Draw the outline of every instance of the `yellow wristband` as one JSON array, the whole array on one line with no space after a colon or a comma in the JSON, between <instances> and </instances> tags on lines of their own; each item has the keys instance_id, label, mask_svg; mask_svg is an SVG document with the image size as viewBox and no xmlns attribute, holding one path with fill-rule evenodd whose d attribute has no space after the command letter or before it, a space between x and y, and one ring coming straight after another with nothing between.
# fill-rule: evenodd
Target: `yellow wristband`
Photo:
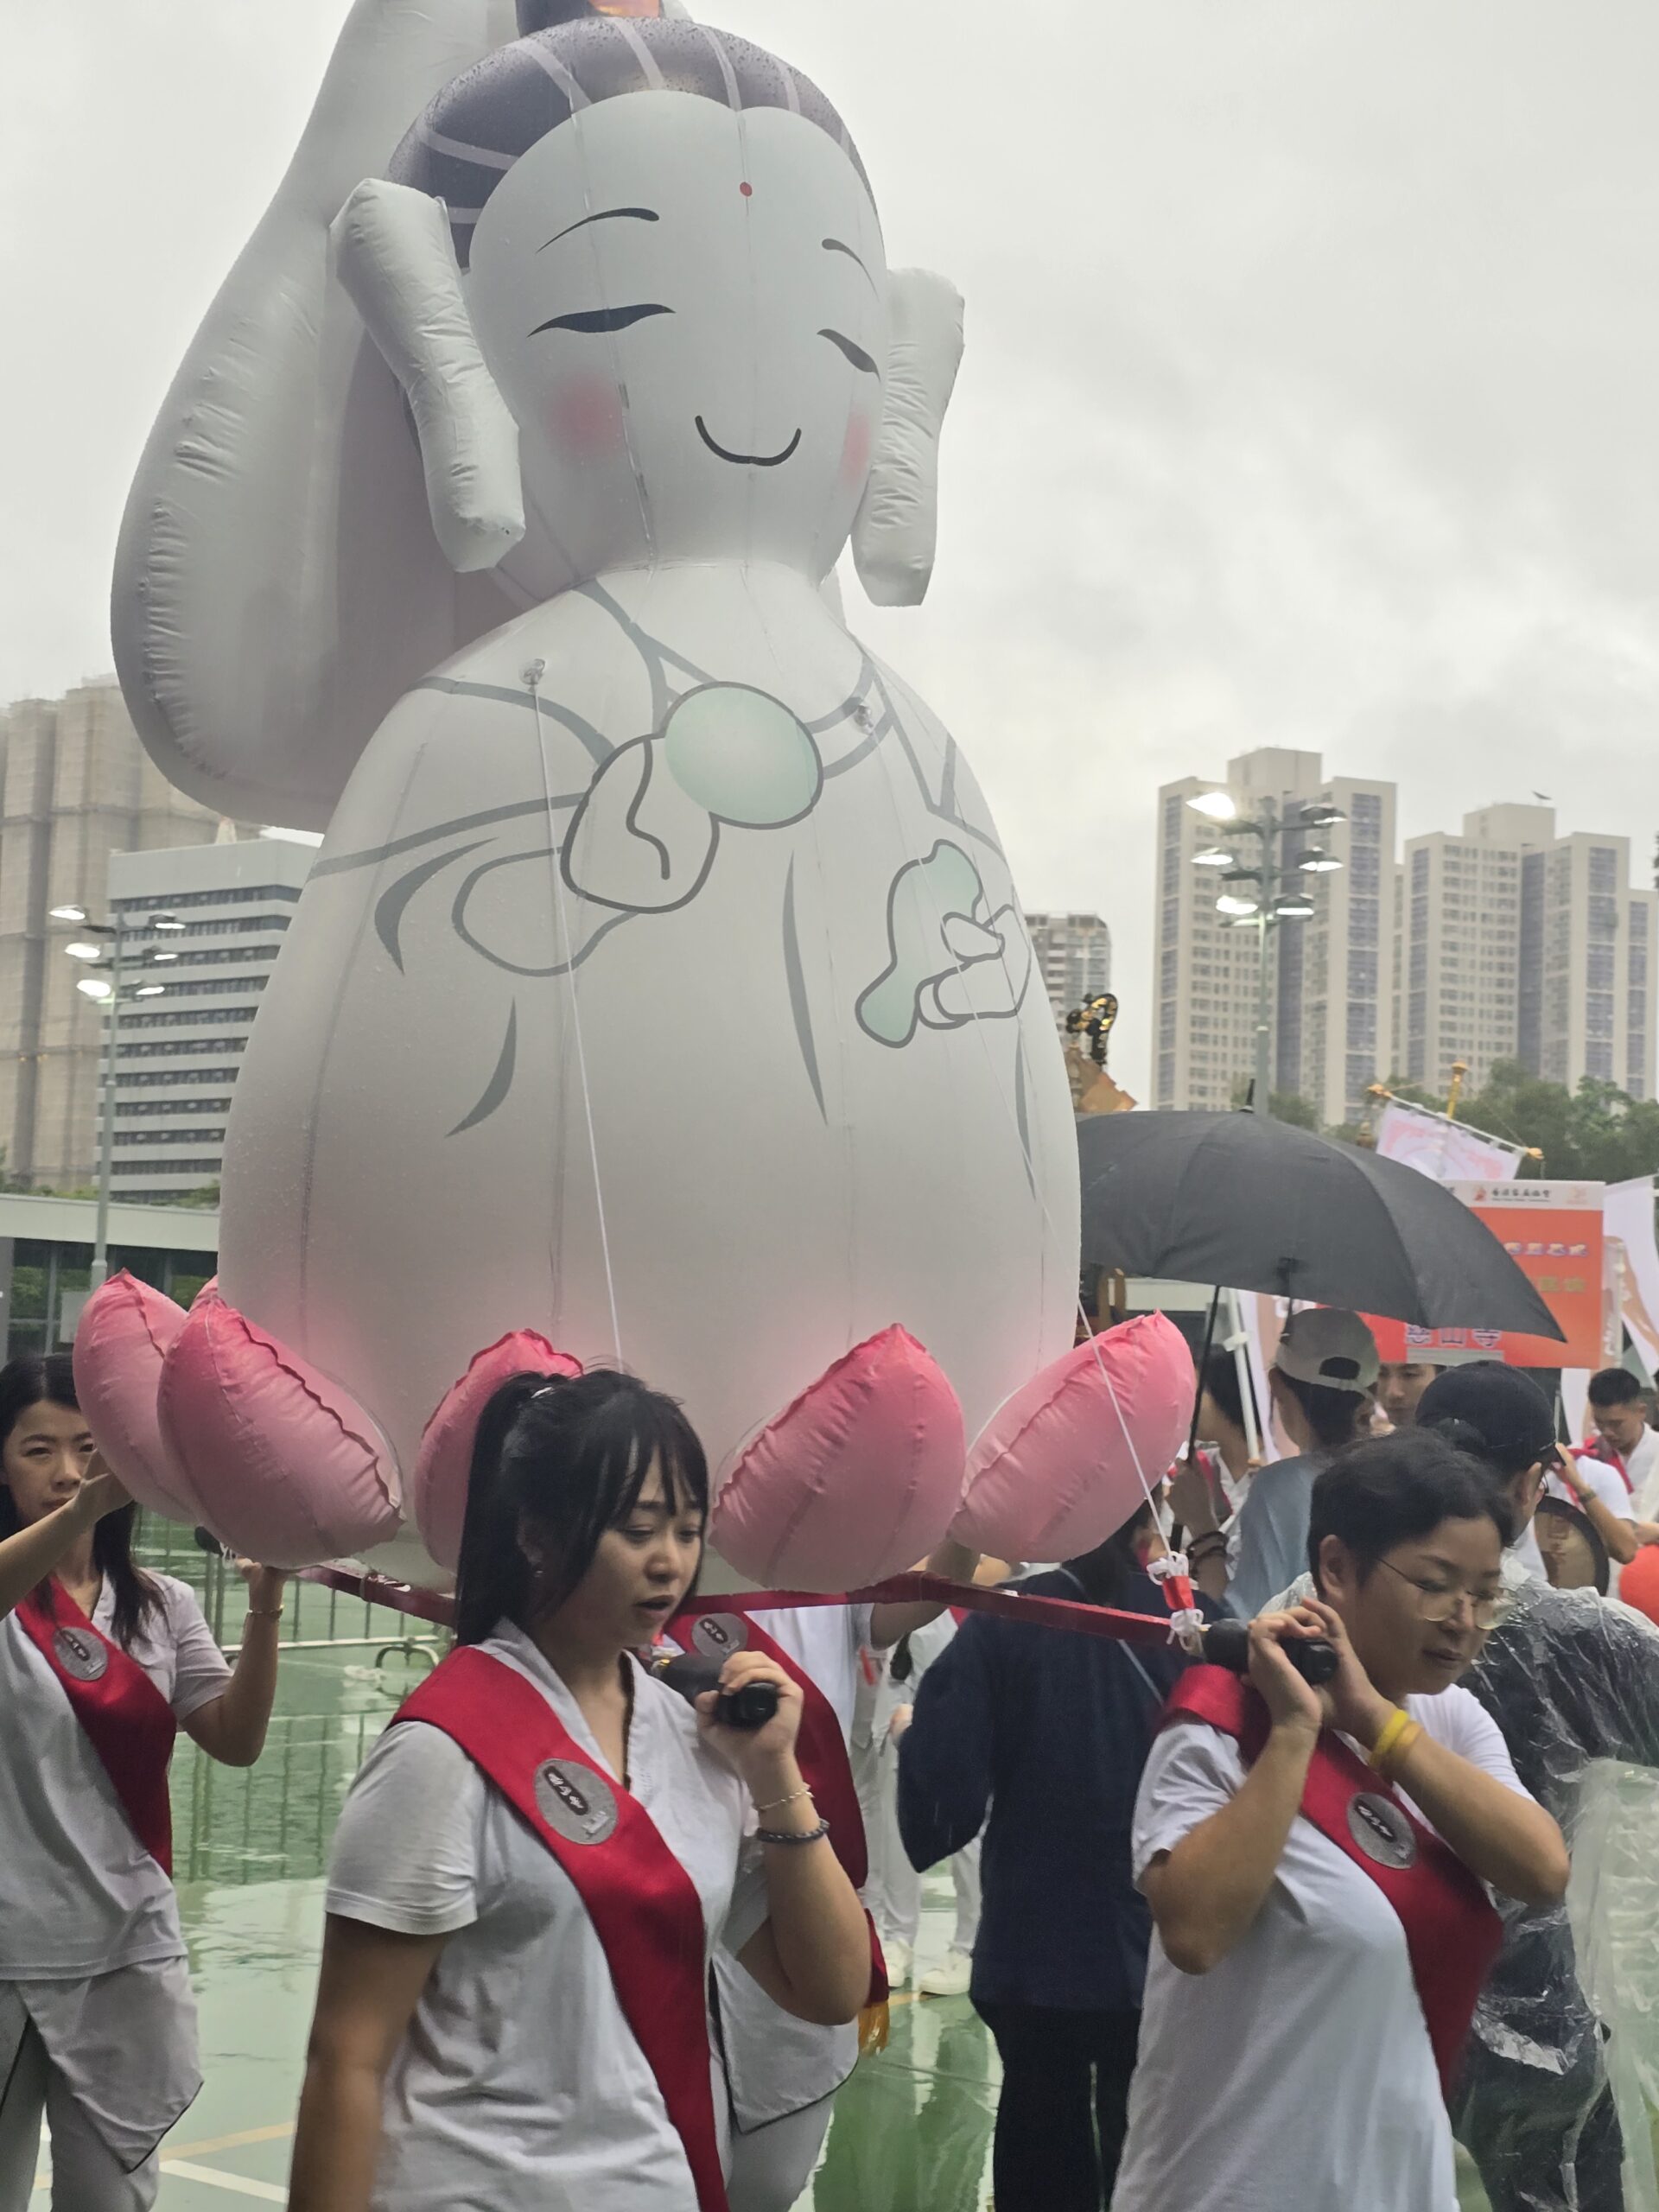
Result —
<instances>
[{"instance_id":1,"label":"yellow wristband","mask_svg":"<svg viewBox=\"0 0 1659 2212\"><path fill-rule=\"evenodd\" d=\"M1387 1762L1407 1730L1414 1725L1408 1713L1403 1708L1396 1707L1383 1726L1369 1756L1368 1763L1374 1771L1382 1771Z\"/></svg>"},{"instance_id":2,"label":"yellow wristband","mask_svg":"<svg viewBox=\"0 0 1659 2212\"><path fill-rule=\"evenodd\" d=\"M1410 1719L1388 1753L1385 1764L1380 1761L1376 1762L1385 1780L1393 1783L1397 1777L1402 1764L1424 1733L1422 1725Z\"/></svg>"}]
</instances>

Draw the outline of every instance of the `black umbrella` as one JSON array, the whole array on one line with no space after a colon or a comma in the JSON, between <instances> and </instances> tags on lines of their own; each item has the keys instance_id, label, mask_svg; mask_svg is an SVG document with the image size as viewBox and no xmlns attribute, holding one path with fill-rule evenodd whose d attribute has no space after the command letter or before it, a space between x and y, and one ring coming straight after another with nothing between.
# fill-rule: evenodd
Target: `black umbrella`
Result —
<instances>
[{"instance_id":1,"label":"black umbrella","mask_svg":"<svg viewBox=\"0 0 1659 2212\"><path fill-rule=\"evenodd\" d=\"M1478 1216L1440 1185L1412 1168L1252 1113L1137 1112L1083 1116L1077 1124L1082 1170L1083 1259L1110 1271L1279 1294L1301 1304L1332 1306L1428 1326L1502 1330L1560 1339L1563 1333L1532 1284Z\"/></svg>"}]
</instances>

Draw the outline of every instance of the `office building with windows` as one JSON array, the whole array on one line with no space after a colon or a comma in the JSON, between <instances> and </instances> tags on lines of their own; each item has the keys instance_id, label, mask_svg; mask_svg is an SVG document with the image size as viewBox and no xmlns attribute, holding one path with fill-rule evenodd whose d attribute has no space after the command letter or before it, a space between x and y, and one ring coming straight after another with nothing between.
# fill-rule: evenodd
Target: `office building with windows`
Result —
<instances>
[{"instance_id":1,"label":"office building with windows","mask_svg":"<svg viewBox=\"0 0 1659 2212\"><path fill-rule=\"evenodd\" d=\"M1466 817L1461 836L1440 834L1408 841L1405 849L1399 1071L1434 1091L1446 1090L1457 1064L1465 1065L1469 1090L1482 1088L1498 1061L1518 1061L1529 1072L1573 1090L1585 1077L1612 1083L1638 1099L1655 1096L1654 983L1656 893L1630 887L1630 841L1623 836L1559 835L1552 807L1493 806Z\"/></svg>"},{"instance_id":2,"label":"office building with windows","mask_svg":"<svg viewBox=\"0 0 1659 2212\"><path fill-rule=\"evenodd\" d=\"M116 1199L155 1204L199 1197L218 1183L232 1092L261 998L315 854L313 848L272 838L258 837L188 849L114 855L109 866L111 912L123 928L124 984L117 1020L111 1186ZM159 912L183 925L157 935L146 924Z\"/></svg>"},{"instance_id":3,"label":"office building with windows","mask_svg":"<svg viewBox=\"0 0 1659 2212\"><path fill-rule=\"evenodd\" d=\"M1066 1016L1091 998L1109 991L1111 985L1111 938L1107 923L1096 913L1028 913L1025 918L1038 968L1058 1021L1063 1024Z\"/></svg>"},{"instance_id":4,"label":"office building with windows","mask_svg":"<svg viewBox=\"0 0 1659 2212\"><path fill-rule=\"evenodd\" d=\"M8 1179L38 1191L85 1188L94 1179L102 1025L99 1008L76 988L79 970L62 953L75 931L52 917L54 906L78 906L93 917L104 914L109 857L115 851L209 846L220 830L219 817L174 789L143 751L113 677L85 683L59 700L24 700L0 710L0 1141Z\"/></svg>"}]
</instances>

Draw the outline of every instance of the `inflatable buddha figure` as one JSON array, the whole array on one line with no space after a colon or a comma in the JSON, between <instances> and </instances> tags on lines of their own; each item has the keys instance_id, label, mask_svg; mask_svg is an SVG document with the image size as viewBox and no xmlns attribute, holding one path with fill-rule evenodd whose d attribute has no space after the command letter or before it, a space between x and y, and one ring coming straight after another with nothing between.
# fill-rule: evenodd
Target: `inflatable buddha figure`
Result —
<instances>
[{"instance_id":1,"label":"inflatable buddha figure","mask_svg":"<svg viewBox=\"0 0 1659 2212\"><path fill-rule=\"evenodd\" d=\"M188 1317L119 1277L88 1306L76 1356L94 1433L141 1491L274 1562L365 1555L414 1580L454 1564L476 1408L505 1372L620 1360L683 1399L710 1453L717 1548L741 1574L833 1591L907 1565L961 1520L965 1446L1007 1402L1072 1371L1078 1167L1063 1057L997 830L968 764L934 712L845 626L833 575L844 547L878 602L918 601L932 568L938 437L961 352L961 302L940 278L891 269L868 177L840 115L798 69L741 38L649 9L425 7L358 0L295 165L180 372L135 486L119 554L114 620L123 683L145 743L174 781L225 812L326 830L238 1074L226 1149L220 1275ZM1129 1432L1097 1402L1065 1467L1015 1478L1067 1482ZM1154 1472L1182 1354L1152 1335Z\"/></svg>"}]
</instances>

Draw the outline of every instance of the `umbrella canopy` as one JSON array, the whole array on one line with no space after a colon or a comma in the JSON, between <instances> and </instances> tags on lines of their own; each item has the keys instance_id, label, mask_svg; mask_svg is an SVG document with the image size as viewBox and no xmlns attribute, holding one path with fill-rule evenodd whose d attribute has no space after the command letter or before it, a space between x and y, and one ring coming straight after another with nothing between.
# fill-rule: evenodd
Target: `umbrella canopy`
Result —
<instances>
[{"instance_id":1,"label":"umbrella canopy","mask_svg":"<svg viewBox=\"0 0 1659 2212\"><path fill-rule=\"evenodd\" d=\"M1410 1167L1251 1113L1143 1112L1084 1117L1077 1124L1082 1167L1083 1259L1114 1271L1268 1293L1430 1326L1504 1330L1560 1340L1562 1332L1531 1283L1478 1217L1436 1182Z\"/></svg>"}]
</instances>

